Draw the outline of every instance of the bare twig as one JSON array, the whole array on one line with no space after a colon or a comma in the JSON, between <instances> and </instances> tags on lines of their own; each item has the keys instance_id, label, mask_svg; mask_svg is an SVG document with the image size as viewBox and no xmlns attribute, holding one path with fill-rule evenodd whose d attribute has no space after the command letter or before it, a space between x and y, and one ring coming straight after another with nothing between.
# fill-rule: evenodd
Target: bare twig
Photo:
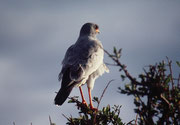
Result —
<instances>
[{"instance_id":1,"label":"bare twig","mask_svg":"<svg viewBox=\"0 0 180 125\"><path fill-rule=\"evenodd\" d=\"M104 52L111 58L112 58L113 61L116 62L117 66L120 66L124 72L127 77L133 82L131 83L135 83L139 84L139 82L134 78L133 78L127 70L125 65L121 64L119 60L117 59L119 58L116 58L109 53L109 52L104 49Z\"/></svg>"},{"instance_id":2,"label":"bare twig","mask_svg":"<svg viewBox=\"0 0 180 125\"><path fill-rule=\"evenodd\" d=\"M173 78L172 65L172 61L170 61L168 57L166 57L168 61L168 64L170 72L171 77L172 89L174 89L174 82Z\"/></svg>"},{"instance_id":3,"label":"bare twig","mask_svg":"<svg viewBox=\"0 0 180 125\"><path fill-rule=\"evenodd\" d=\"M120 110L122 106L123 105L119 106L118 105L118 109L117 112L118 110L117 116L121 115L120 114Z\"/></svg>"},{"instance_id":4,"label":"bare twig","mask_svg":"<svg viewBox=\"0 0 180 125\"><path fill-rule=\"evenodd\" d=\"M131 121L126 124L128 125L132 125L132 122L135 121L134 119L132 120ZM136 125L136 124L135 123L135 125Z\"/></svg>"},{"instance_id":5,"label":"bare twig","mask_svg":"<svg viewBox=\"0 0 180 125\"><path fill-rule=\"evenodd\" d=\"M63 114L62 114L68 121L70 119L67 117Z\"/></svg>"},{"instance_id":6,"label":"bare twig","mask_svg":"<svg viewBox=\"0 0 180 125\"><path fill-rule=\"evenodd\" d=\"M52 123L50 115L49 116L50 125L52 125Z\"/></svg>"},{"instance_id":7,"label":"bare twig","mask_svg":"<svg viewBox=\"0 0 180 125\"><path fill-rule=\"evenodd\" d=\"M138 114L136 114L136 116L135 125L137 125Z\"/></svg>"},{"instance_id":8,"label":"bare twig","mask_svg":"<svg viewBox=\"0 0 180 125\"><path fill-rule=\"evenodd\" d=\"M178 81L177 86L178 84L178 88L180 88L180 75L179 73Z\"/></svg>"},{"instance_id":9,"label":"bare twig","mask_svg":"<svg viewBox=\"0 0 180 125\"><path fill-rule=\"evenodd\" d=\"M170 107L170 104L168 100L161 94L160 96L162 100L163 99Z\"/></svg>"},{"instance_id":10,"label":"bare twig","mask_svg":"<svg viewBox=\"0 0 180 125\"><path fill-rule=\"evenodd\" d=\"M117 66L117 64L105 63L106 65L113 66Z\"/></svg>"},{"instance_id":11,"label":"bare twig","mask_svg":"<svg viewBox=\"0 0 180 125\"><path fill-rule=\"evenodd\" d=\"M102 93L99 101L98 102L97 109L98 109L101 101L103 97L105 92L112 81L113 81L115 80L110 80L104 89Z\"/></svg>"}]
</instances>

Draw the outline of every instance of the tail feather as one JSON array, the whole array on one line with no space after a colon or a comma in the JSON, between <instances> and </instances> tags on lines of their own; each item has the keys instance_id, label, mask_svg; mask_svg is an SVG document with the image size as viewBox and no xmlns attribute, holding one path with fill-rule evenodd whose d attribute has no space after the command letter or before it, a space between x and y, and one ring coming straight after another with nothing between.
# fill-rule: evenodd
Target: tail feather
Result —
<instances>
[{"instance_id":1,"label":"tail feather","mask_svg":"<svg viewBox=\"0 0 180 125\"><path fill-rule=\"evenodd\" d=\"M64 72L62 76L62 79L61 88L57 94L54 100L54 103L57 105L62 105L66 100L70 94L73 88L76 84L76 82L72 81L69 76L70 72L69 68L65 70L64 71Z\"/></svg>"},{"instance_id":2,"label":"tail feather","mask_svg":"<svg viewBox=\"0 0 180 125\"><path fill-rule=\"evenodd\" d=\"M57 94L54 100L55 104L58 105L62 105L66 100L70 94L74 86L71 86L67 88L61 88Z\"/></svg>"}]
</instances>

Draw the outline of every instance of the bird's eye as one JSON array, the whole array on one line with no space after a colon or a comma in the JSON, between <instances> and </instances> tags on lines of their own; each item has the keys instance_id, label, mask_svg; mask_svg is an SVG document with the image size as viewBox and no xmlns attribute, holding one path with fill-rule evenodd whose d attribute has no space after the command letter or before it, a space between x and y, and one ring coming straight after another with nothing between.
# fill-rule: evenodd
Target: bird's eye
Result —
<instances>
[{"instance_id":1,"label":"bird's eye","mask_svg":"<svg viewBox=\"0 0 180 125\"><path fill-rule=\"evenodd\" d=\"M95 25L95 28L96 30L99 29L98 25Z\"/></svg>"}]
</instances>

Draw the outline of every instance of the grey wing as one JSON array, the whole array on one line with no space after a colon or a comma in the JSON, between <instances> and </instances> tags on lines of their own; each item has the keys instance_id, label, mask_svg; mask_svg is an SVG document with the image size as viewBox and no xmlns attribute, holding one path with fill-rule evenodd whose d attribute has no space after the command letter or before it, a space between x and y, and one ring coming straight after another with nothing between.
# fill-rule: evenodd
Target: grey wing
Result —
<instances>
[{"instance_id":1,"label":"grey wing","mask_svg":"<svg viewBox=\"0 0 180 125\"><path fill-rule=\"evenodd\" d=\"M67 50L63 60L62 63L62 68L61 72L60 72L58 77L59 81L62 79L63 75L68 68L70 64L71 66L71 63L74 63L70 60L73 60L73 51L74 45L71 45Z\"/></svg>"},{"instance_id":2,"label":"grey wing","mask_svg":"<svg viewBox=\"0 0 180 125\"><path fill-rule=\"evenodd\" d=\"M70 71L69 75L73 73L75 74L74 72L79 70L79 73L76 72L76 74L78 74L82 73L81 69L79 68L82 68L78 65L81 64L82 60L81 62L80 56L81 57L83 56L79 53L81 53L81 49L76 45L74 44L70 46L67 50L64 58L62 62L62 68L61 73L60 71L58 78L59 76L59 81L62 79L63 75L66 71L68 69L70 69ZM76 77L78 77L77 75Z\"/></svg>"},{"instance_id":3,"label":"grey wing","mask_svg":"<svg viewBox=\"0 0 180 125\"><path fill-rule=\"evenodd\" d=\"M77 52L78 56L77 54L77 59L75 60L77 60L74 65L75 67L75 71L80 68L81 73L79 74L81 74L80 78L85 78L89 76L91 74L98 69L98 67L102 64L104 55L103 49L102 49L101 45L100 45L95 41L90 41L92 42L88 42L85 44L80 44L82 43L77 44L78 47L76 48L80 47L79 48Z\"/></svg>"},{"instance_id":4,"label":"grey wing","mask_svg":"<svg viewBox=\"0 0 180 125\"><path fill-rule=\"evenodd\" d=\"M75 57L74 50L75 45L74 44L70 46L67 50L64 58L62 62L62 65L72 65L73 63L73 58Z\"/></svg>"},{"instance_id":5,"label":"grey wing","mask_svg":"<svg viewBox=\"0 0 180 125\"><path fill-rule=\"evenodd\" d=\"M103 53L102 45L100 44L98 44L98 42L94 40L95 41L87 42L82 40L71 46L67 51L64 59L62 63L63 65L62 71L61 72L59 76L59 79L61 79L64 71L66 70L66 68L70 67L71 71L70 72L70 76L72 80L78 81L82 79L87 77L99 68L103 61L104 51Z\"/></svg>"}]
</instances>

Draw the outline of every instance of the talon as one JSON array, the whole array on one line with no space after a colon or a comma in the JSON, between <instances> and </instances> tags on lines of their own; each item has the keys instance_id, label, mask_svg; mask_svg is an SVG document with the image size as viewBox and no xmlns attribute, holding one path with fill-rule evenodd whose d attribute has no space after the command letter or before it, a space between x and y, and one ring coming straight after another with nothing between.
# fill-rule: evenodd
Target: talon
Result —
<instances>
[{"instance_id":1,"label":"talon","mask_svg":"<svg viewBox=\"0 0 180 125\"><path fill-rule=\"evenodd\" d=\"M87 106L88 106L85 100L83 100L82 103L83 104Z\"/></svg>"},{"instance_id":2,"label":"talon","mask_svg":"<svg viewBox=\"0 0 180 125\"><path fill-rule=\"evenodd\" d=\"M98 111L98 109L93 107L94 106L90 106L90 109L94 111Z\"/></svg>"}]
</instances>

